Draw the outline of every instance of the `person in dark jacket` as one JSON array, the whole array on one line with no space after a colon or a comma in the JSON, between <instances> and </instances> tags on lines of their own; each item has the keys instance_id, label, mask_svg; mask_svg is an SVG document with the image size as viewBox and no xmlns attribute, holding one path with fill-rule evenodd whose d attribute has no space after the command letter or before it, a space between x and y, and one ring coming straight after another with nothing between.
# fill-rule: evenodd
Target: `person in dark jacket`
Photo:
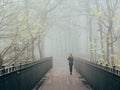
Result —
<instances>
[{"instance_id":1,"label":"person in dark jacket","mask_svg":"<svg viewBox=\"0 0 120 90\"><path fill-rule=\"evenodd\" d=\"M74 59L71 53L69 57L68 56L69 65L70 75L72 75L73 67L73 63Z\"/></svg>"}]
</instances>

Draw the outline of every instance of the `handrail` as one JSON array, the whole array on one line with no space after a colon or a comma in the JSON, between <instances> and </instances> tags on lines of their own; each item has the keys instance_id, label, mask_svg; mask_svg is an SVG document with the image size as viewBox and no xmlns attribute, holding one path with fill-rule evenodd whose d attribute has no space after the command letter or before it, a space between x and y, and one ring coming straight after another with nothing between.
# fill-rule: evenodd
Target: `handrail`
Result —
<instances>
[{"instance_id":1,"label":"handrail","mask_svg":"<svg viewBox=\"0 0 120 90\"><path fill-rule=\"evenodd\" d=\"M3 67L5 68L1 69L2 75L1 73L0 80L0 90L32 90L36 85L45 75L52 67L53 63L52 65L52 57L48 57L50 58L45 58L41 60L30 63L21 64L17 66Z\"/></svg>"},{"instance_id":2,"label":"handrail","mask_svg":"<svg viewBox=\"0 0 120 90\"><path fill-rule=\"evenodd\" d=\"M94 90L120 90L120 84L119 86L120 82L120 72L119 68L104 66L103 66L100 64L95 63L85 60L79 58L75 58L75 68L87 81L92 88Z\"/></svg>"},{"instance_id":3,"label":"handrail","mask_svg":"<svg viewBox=\"0 0 120 90\"><path fill-rule=\"evenodd\" d=\"M34 65L40 63L45 61L43 60L47 61L49 58L53 58L51 57L46 57L48 58L43 58L43 59L32 62L22 64L21 62L20 64L15 66L13 63L13 65L8 67L2 66L2 68L0 70L0 76L1 76L11 73L15 71L17 71L21 69L22 69L33 66Z\"/></svg>"},{"instance_id":4,"label":"handrail","mask_svg":"<svg viewBox=\"0 0 120 90\"><path fill-rule=\"evenodd\" d=\"M107 65L105 66L104 66L100 63L101 64L96 63L86 60L78 58L75 59L78 61L80 61L88 64L95 67L106 71L110 73L114 74L118 76L120 76L120 68L116 68L115 66L111 67Z\"/></svg>"}]
</instances>

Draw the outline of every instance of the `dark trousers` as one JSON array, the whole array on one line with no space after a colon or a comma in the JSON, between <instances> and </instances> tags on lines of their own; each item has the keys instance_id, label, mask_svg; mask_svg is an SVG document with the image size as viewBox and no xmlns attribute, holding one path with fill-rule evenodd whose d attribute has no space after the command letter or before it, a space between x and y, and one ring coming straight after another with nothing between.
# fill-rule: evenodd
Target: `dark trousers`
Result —
<instances>
[{"instance_id":1,"label":"dark trousers","mask_svg":"<svg viewBox=\"0 0 120 90\"><path fill-rule=\"evenodd\" d=\"M72 69L73 65L69 65L70 72L71 74L73 70Z\"/></svg>"}]
</instances>

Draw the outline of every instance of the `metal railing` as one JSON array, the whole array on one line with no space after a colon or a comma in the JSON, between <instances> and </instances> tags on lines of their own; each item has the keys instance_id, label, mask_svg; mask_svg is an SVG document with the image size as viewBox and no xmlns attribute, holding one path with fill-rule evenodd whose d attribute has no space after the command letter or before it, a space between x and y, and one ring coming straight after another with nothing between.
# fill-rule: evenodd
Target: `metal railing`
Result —
<instances>
[{"instance_id":1,"label":"metal railing","mask_svg":"<svg viewBox=\"0 0 120 90\"><path fill-rule=\"evenodd\" d=\"M0 90L32 90L37 83L43 78L41 77L44 77L47 72L52 68L52 57L48 57L50 58L47 58L34 62L23 64L18 65L20 66L13 66L15 65L8 67L3 67L0 71Z\"/></svg>"},{"instance_id":2,"label":"metal railing","mask_svg":"<svg viewBox=\"0 0 120 90\"><path fill-rule=\"evenodd\" d=\"M93 63L86 60L76 58L75 63L75 67L78 72L84 77L91 86L93 89L94 90L120 90L120 72L119 68L113 67L103 66L100 64Z\"/></svg>"}]
</instances>

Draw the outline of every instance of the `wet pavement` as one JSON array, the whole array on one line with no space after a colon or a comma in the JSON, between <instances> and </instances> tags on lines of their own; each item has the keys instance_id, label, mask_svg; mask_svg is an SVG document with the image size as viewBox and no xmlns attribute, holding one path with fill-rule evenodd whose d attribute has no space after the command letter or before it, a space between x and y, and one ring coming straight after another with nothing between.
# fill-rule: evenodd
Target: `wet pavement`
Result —
<instances>
[{"instance_id":1,"label":"wet pavement","mask_svg":"<svg viewBox=\"0 0 120 90\"><path fill-rule=\"evenodd\" d=\"M42 85L40 86L38 90L92 90L89 86L85 80L85 78L84 80L78 72L77 73L75 69L73 70L73 74L71 75L69 74L69 70L67 62L67 60L63 59L61 59L61 61L60 60L59 58L59 62L65 62L64 64L56 63L57 64L53 63L56 65L52 68L54 69L52 69L47 73L46 78ZM57 65L58 64L60 65Z\"/></svg>"}]
</instances>

